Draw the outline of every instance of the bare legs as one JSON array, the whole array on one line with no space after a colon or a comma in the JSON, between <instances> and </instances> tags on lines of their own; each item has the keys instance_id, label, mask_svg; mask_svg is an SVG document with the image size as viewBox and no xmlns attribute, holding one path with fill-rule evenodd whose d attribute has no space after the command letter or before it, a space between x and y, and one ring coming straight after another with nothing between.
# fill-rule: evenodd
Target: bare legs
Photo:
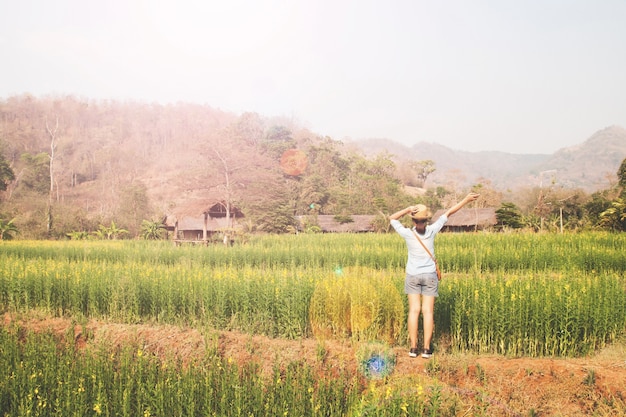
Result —
<instances>
[{"instance_id":1,"label":"bare legs","mask_svg":"<svg viewBox=\"0 0 626 417\"><path fill-rule=\"evenodd\" d=\"M417 348L419 315L422 313L423 319L424 343L424 349L430 349L431 342L434 328L434 310L435 296L423 296L419 294L408 294L409 309L408 318L408 329L411 348Z\"/></svg>"},{"instance_id":2,"label":"bare legs","mask_svg":"<svg viewBox=\"0 0 626 417\"><path fill-rule=\"evenodd\" d=\"M424 339L424 349L431 350L431 342L434 329L434 312L435 296L422 296L422 308Z\"/></svg>"}]
</instances>

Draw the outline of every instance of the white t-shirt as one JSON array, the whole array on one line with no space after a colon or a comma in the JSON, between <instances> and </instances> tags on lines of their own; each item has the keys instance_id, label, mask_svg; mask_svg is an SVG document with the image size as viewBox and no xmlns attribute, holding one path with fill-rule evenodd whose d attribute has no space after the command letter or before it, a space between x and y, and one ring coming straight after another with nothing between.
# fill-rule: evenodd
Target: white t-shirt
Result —
<instances>
[{"instance_id":1,"label":"white t-shirt","mask_svg":"<svg viewBox=\"0 0 626 417\"><path fill-rule=\"evenodd\" d=\"M406 265L406 273L410 275L415 275L425 273L432 273L436 272L436 266L430 255L426 252L413 233L414 228L405 228L399 220L391 220L390 223L395 230L405 239L408 251L408 257ZM443 213L433 224L427 225L424 235L418 234L424 244L434 256L434 240L436 235L448 220L447 216Z\"/></svg>"}]
</instances>

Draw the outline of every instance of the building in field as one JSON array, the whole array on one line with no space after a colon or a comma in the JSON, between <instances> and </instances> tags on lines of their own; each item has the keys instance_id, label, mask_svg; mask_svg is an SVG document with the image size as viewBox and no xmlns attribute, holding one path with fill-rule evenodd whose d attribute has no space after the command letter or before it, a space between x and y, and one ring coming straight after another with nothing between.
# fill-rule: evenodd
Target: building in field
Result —
<instances>
[{"instance_id":1,"label":"building in field","mask_svg":"<svg viewBox=\"0 0 626 417\"><path fill-rule=\"evenodd\" d=\"M217 235L223 235L224 243L231 243L233 233L239 226L239 220L244 217L240 209L233 207L228 207L223 201L210 203L202 202L190 203L183 208L172 212L163 219L163 225L168 234L168 238L178 244L183 243L206 244L217 239Z\"/></svg>"},{"instance_id":2,"label":"building in field","mask_svg":"<svg viewBox=\"0 0 626 417\"><path fill-rule=\"evenodd\" d=\"M447 222L442 229L442 232L467 232L492 229L497 223L496 208L470 208L464 207L449 218ZM431 221L435 221L448 209L440 209L435 212Z\"/></svg>"},{"instance_id":3,"label":"building in field","mask_svg":"<svg viewBox=\"0 0 626 417\"><path fill-rule=\"evenodd\" d=\"M298 230L302 231L306 229L307 225L311 225L319 227L320 231L324 233L356 233L373 232L375 231L374 222L377 216L373 215L353 215L342 218L332 215L317 215L313 216L297 216L298 224Z\"/></svg>"}]
</instances>

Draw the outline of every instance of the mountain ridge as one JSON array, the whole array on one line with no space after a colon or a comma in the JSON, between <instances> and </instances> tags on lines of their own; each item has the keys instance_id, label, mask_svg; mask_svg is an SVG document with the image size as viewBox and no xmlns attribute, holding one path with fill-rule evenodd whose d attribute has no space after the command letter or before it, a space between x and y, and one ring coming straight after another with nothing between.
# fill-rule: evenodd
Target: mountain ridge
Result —
<instances>
[{"instance_id":1,"label":"mountain ridge","mask_svg":"<svg viewBox=\"0 0 626 417\"><path fill-rule=\"evenodd\" d=\"M552 154L521 154L498 151L472 151L457 150L435 143L421 141L411 146L404 145L389 139L368 139L351 142L367 156L372 156L381 152L387 152L398 162L413 160L433 160L436 170L428 178L428 186L444 186L454 182L466 185L487 180L496 188L507 189L523 186L537 186L547 179L543 174L547 172L551 173L550 181L556 185L566 188L579 188L591 192L611 186L609 177L614 176L621 162L626 156L626 129L620 126L612 125L598 131L581 143L560 149Z\"/></svg>"}]
</instances>

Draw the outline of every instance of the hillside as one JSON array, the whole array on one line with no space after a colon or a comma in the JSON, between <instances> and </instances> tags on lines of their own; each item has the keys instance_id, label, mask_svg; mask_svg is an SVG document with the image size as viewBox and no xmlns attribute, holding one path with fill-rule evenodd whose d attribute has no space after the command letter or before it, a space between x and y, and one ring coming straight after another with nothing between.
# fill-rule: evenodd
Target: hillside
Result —
<instances>
[{"instance_id":1,"label":"hillside","mask_svg":"<svg viewBox=\"0 0 626 417\"><path fill-rule=\"evenodd\" d=\"M345 143L318 135L285 118L267 118L254 113L232 114L210 106L184 103L165 105L130 102L94 101L72 97L37 98L26 95L0 101L0 151L15 173L16 179L1 193L3 217L18 217L21 226L54 222L67 230L94 229L94 223L122 219L136 228L142 220L184 209L195 210L208 201L236 201L250 213L256 211L261 219L267 213L281 212L285 219L310 212L312 206L317 214L371 214L404 204L412 198L398 187L397 178L403 178L400 169L402 162L432 160L436 170L428 178L426 187L439 186L459 190L478 183L489 184L499 190L513 191L521 187L531 188L547 182L566 188L579 188L589 192L608 188L626 154L626 128L613 126L599 131L583 143L560 150L552 155L526 155L497 152L468 152L454 150L437 144L423 142L407 147L387 139L374 139ZM308 165L303 175L285 175L280 166L281 153L290 147L307 151ZM62 209L50 214L51 202ZM408 178L415 178L415 172L408 170ZM386 163L391 158L397 165Z\"/></svg>"},{"instance_id":2,"label":"hillside","mask_svg":"<svg viewBox=\"0 0 626 417\"><path fill-rule=\"evenodd\" d=\"M611 126L597 132L581 144L559 150L548 159L537 165L534 172L550 170L556 170L555 178L557 182L568 188L582 188L588 190L595 190L606 188L609 183L607 177L612 178L626 156L626 129L618 126Z\"/></svg>"},{"instance_id":3,"label":"hillside","mask_svg":"<svg viewBox=\"0 0 626 417\"><path fill-rule=\"evenodd\" d=\"M372 139L354 142L365 154L370 156L385 151L391 153L397 161L410 160L433 160L437 169L428 179L429 186L444 185L454 182L466 185L478 182L482 178L490 180L493 186L500 189L513 189L523 186L537 186L548 179L556 184L566 188L580 188L590 193L611 186L609 178L613 178L621 162L626 156L626 129L618 126L611 126L597 132L583 143L562 149L551 155L545 154L514 154L502 152L475 152L457 151L438 144L421 142L409 148L387 139Z\"/></svg>"}]
</instances>

